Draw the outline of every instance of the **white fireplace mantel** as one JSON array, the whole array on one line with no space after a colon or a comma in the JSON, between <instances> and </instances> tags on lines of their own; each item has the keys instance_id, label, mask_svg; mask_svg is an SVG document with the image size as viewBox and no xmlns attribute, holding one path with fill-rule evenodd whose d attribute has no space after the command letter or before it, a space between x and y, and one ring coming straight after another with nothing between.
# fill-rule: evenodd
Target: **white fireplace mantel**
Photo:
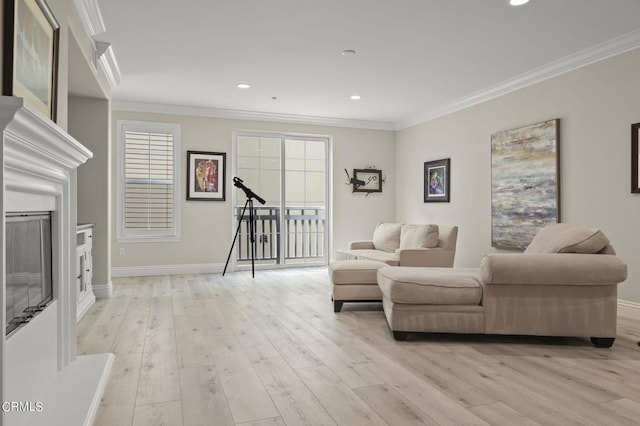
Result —
<instances>
[{"instance_id":1,"label":"white fireplace mantel","mask_svg":"<svg viewBox=\"0 0 640 426\"><path fill-rule=\"evenodd\" d=\"M0 424L7 425L56 424L88 424L94 415L113 360L112 354L77 357L75 266L77 203L77 167L92 158L92 152L46 117L26 104L22 98L2 96L0 100L0 129L3 143L2 202L2 213L33 211L52 211L53 290L54 300L30 322L7 337L0 339L0 351L1 401L41 403L41 411L0 410ZM3 337L6 327L6 287L4 265L2 261L0 303L2 310ZM0 233L2 237L2 260L6 255L4 225Z\"/></svg>"}]
</instances>

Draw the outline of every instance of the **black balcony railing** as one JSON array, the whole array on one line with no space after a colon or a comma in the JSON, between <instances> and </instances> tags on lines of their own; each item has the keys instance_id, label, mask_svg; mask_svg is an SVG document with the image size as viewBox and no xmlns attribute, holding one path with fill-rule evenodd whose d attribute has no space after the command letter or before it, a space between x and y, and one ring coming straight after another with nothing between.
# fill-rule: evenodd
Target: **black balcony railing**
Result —
<instances>
[{"instance_id":1,"label":"black balcony railing","mask_svg":"<svg viewBox=\"0 0 640 426\"><path fill-rule=\"evenodd\" d=\"M256 250L255 261L272 261L277 264L281 262L282 258L289 260L296 259L304 260L325 257L326 222L325 208L317 207L310 208L304 207L287 207L284 211L284 227L281 223L281 207L253 207L254 214ZM237 261L243 261L251 260L251 242L249 232L249 210L245 214L239 231L237 249ZM284 257L281 253L280 238L284 238ZM237 218L242 214L242 207L237 207Z\"/></svg>"}]
</instances>

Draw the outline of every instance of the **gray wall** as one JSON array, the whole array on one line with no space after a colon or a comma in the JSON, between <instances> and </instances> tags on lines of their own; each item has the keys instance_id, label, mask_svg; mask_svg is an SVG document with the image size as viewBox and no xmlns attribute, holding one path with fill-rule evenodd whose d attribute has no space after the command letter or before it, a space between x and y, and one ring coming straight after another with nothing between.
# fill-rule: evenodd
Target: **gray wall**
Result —
<instances>
[{"instance_id":1,"label":"gray wall","mask_svg":"<svg viewBox=\"0 0 640 426\"><path fill-rule=\"evenodd\" d=\"M186 176L186 151L193 150L227 152L227 189L225 202L186 201L184 180L180 183L181 197L181 240L177 242L161 243L119 243L116 239L116 203L114 198L112 209L112 266L116 268L130 268L154 266L221 265L225 263L235 230L232 215L231 179L233 175L232 134L233 130L245 130L302 133L307 134L326 135L331 137L332 186L333 220L333 247L328 252L332 256L335 247L345 247L350 240L369 238L378 221L392 221L395 216L395 187L394 183L395 151L395 135L393 131L364 130L348 128L288 124L136 112L112 111L112 132L114 136L112 174L112 184L115 198L117 145L116 123L118 119L177 123L181 125L182 179ZM388 180L381 193L372 194L367 197L362 193L351 194L351 187L345 185L346 180L345 169L363 168L367 165L374 165L382 169ZM120 247L125 249L125 256L120 256Z\"/></svg>"},{"instance_id":2,"label":"gray wall","mask_svg":"<svg viewBox=\"0 0 640 426\"><path fill-rule=\"evenodd\" d=\"M619 286L619 299L640 302L640 288L636 285L640 279L640 226L636 223L640 217L640 194L630 194L630 124L640 122L639 100L640 96L640 50L635 50L460 111L396 132L397 220L406 222L449 223L460 226L456 267L477 267L484 253L495 251L491 246L491 165L490 139L492 133L555 118L560 118L561 222L600 228L608 236L618 253L628 264L629 276L625 284ZM451 203L422 203L423 162L451 157Z\"/></svg>"},{"instance_id":3,"label":"gray wall","mask_svg":"<svg viewBox=\"0 0 640 426\"><path fill-rule=\"evenodd\" d=\"M79 223L94 223L92 251L93 263L93 286L109 285L111 281L111 172L110 101L104 99L100 99L77 97L69 97L68 103L69 111L69 133L94 153L92 158L78 168L78 209L77 218Z\"/></svg>"}]
</instances>

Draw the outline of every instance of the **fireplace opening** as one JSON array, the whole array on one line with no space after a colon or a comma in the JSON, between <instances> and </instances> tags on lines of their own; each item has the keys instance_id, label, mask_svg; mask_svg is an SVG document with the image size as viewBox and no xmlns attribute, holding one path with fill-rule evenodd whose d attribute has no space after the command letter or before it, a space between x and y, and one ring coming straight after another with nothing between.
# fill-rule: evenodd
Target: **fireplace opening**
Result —
<instances>
[{"instance_id":1,"label":"fireplace opening","mask_svg":"<svg viewBox=\"0 0 640 426\"><path fill-rule=\"evenodd\" d=\"M5 218L6 230L6 313L6 336L30 321L35 316L44 309L53 298L51 216L51 212L29 212L27 213L7 213Z\"/></svg>"}]
</instances>

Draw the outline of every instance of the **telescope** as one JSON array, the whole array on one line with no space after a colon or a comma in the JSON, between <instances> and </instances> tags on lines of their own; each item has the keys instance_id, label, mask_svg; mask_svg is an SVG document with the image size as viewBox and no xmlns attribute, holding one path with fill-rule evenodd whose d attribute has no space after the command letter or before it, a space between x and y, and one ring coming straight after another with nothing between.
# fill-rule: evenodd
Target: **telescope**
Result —
<instances>
[{"instance_id":1,"label":"telescope","mask_svg":"<svg viewBox=\"0 0 640 426\"><path fill-rule=\"evenodd\" d=\"M255 198L259 203L264 205L266 201L256 194L250 189L243 184L243 180L237 177L233 177L233 184L238 188L242 189L247 197L248 198Z\"/></svg>"},{"instance_id":2,"label":"telescope","mask_svg":"<svg viewBox=\"0 0 640 426\"><path fill-rule=\"evenodd\" d=\"M253 198L262 204L266 204L265 200L256 194L250 189L244 185L243 180L234 176L233 181L234 186L243 190L247 198L238 222L235 235L228 255L222 275L224 276L226 272L233 250L236 241L248 206L249 210L249 238L251 243L250 252L251 250L251 255L252 277L255 277L255 268L254 261L256 248L255 245L255 219L254 215Z\"/></svg>"}]
</instances>

